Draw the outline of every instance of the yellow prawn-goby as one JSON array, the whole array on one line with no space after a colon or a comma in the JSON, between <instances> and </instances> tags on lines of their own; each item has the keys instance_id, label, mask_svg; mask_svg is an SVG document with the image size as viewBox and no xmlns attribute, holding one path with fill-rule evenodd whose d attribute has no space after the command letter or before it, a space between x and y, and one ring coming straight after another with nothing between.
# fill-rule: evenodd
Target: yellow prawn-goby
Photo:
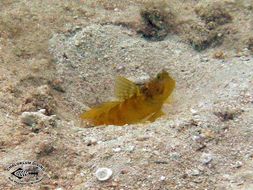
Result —
<instances>
[{"instance_id":1,"label":"yellow prawn-goby","mask_svg":"<svg viewBox=\"0 0 253 190\"><path fill-rule=\"evenodd\" d=\"M155 121L159 117L163 115L162 108L163 105L170 96L174 89L176 84L175 80L165 71L162 71L153 79L147 82L143 86L139 86L133 82L123 77L117 77L115 83L115 95L118 100L104 103L93 108L81 114L80 118L87 121L91 124L95 126L104 125L119 125L132 124L147 121Z\"/></svg>"}]
</instances>

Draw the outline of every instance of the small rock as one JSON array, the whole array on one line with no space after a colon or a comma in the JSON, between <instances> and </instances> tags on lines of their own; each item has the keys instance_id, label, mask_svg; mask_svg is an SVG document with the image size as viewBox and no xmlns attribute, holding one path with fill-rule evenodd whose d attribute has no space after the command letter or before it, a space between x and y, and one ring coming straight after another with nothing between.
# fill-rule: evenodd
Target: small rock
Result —
<instances>
[{"instance_id":1,"label":"small rock","mask_svg":"<svg viewBox=\"0 0 253 190\"><path fill-rule=\"evenodd\" d=\"M207 164L211 162L213 159L213 158L212 154L207 153L203 153L201 157L201 161L203 164Z\"/></svg>"},{"instance_id":2,"label":"small rock","mask_svg":"<svg viewBox=\"0 0 253 190\"><path fill-rule=\"evenodd\" d=\"M20 109L21 112L33 112L37 111L41 109L45 109L46 111L46 115L52 115L55 113L56 107L56 101L52 94L50 92L50 87L47 85L43 85L41 86L40 86L35 90L28 94L21 106Z\"/></svg>"},{"instance_id":3,"label":"small rock","mask_svg":"<svg viewBox=\"0 0 253 190\"><path fill-rule=\"evenodd\" d=\"M81 177L84 177L85 175L82 171L80 174Z\"/></svg>"},{"instance_id":4,"label":"small rock","mask_svg":"<svg viewBox=\"0 0 253 190\"><path fill-rule=\"evenodd\" d=\"M98 168L95 174L96 178L100 181L105 181L109 179L112 175L113 172L112 171L110 168Z\"/></svg>"},{"instance_id":5,"label":"small rock","mask_svg":"<svg viewBox=\"0 0 253 190\"><path fill-rule=\"evenodd\" d=\"M170 154L171 159L174 160L178 160L180 158L180 154L176 152L174 152Z\"/></svg>"},{"instance_id":6,"label":"small rock","mask_svg":"<svg viewBox=\"0 0 253 190\"><path fill-rule=\"evenodd\" d=\"M119 71L125 70L125 67L121 65L120 65L116 67L116 70Z\"/></svg>"},{"instance_id":7,"label":"small rock","mask_svg":"<svg viewBox=\"0 0 253 190\"><path fill-rule=\"evenodd\" d=\"M225 55L223 51L218 51L214 53L213 58L218 59L224 59L225 57Z\"/></svg>"},{"instance_id":8,"label":"small rock","mask_svg":"<svg viewBox=\"0 0 253 190\"><path fill-rule=\"evenodd\" d=\"M200 151L206 148L206 144L203 142L199 142L194 144L193 145L193 149L197 150L195 151Z\"/></svg>"},{"instance_id":9,"label":"small rock","mask_svg":"<svg viewBox=\"0 0 253 190\"><path fill-rule=\"evenodd\" d=\"M63 80L59 79L55 79L51 81L50 82L50 86L55 90L59 92L65 92L65 90L62 85L63 85Z\"/></svg>"},{"instance_id":10,"label":"small rock","mask_svg":"<svg viewBox=\"0 0 253 190\"><path fill-rule=\"evenodd\" d=\"M125 174L129 173L129 170L125 169L122 169L120 172L120 174Z\"/></svg>"},{"instance_id":11,"label":"small rock","mask_svg":"<svg viewBox=\"0 0 253 190\"><path fill-rule=\"evenodd\" d=\"M214 112L214 116L215 115L221 119L221 121L225 122L226 121L233 120L236 115L236 113L232 111L226 111L222 112Z\"/></svg>"},{"instance_id":12,"label":"small rock","mask_svg":"<svg viewBox=\"0 0 253 190\"><path fill-rule=\"evenodd\" d=\"M200 171L198 169L194 169L188 172L189 177L190 176L199 176L200 175Z\"/></svg>"},{"instance_id":13,"label":"small rock","mask_svg":"<svg viewBox=\"0 0 253 190\"><path fill-rule=\"evenodd\" d=\"M85 140L85 144L88 146L94 145L97 144L97 140L95 138L91 137L92 138L83 139Z\"/></svg>"},{"instance_id":14,"label":"small rock","mask_svg":"<svg viewBox=\"0 0 253 190\"><path fill-rule=\"evenodd\" d=\"M206 57L203 57L203 59L202 57L200 61L203 62L208 62L210 60Z\"/></svg>"},{"instance_id":15,"label":"small rock","mask_svg":"<svg viewBox=\"0 0 253 190\"><path fill-rule=\"evenodd\" d=\"M21 122L29 126L33 126L37 124L41 124L45 126L55 126L56 124L56 115L53 115L49 116L45 115L46 110L44 109L42 109L36 112L23 112L21 115Z\"/></svg>"},{"instance_id":16,"label":"small rock","mask_svg":"<svg viewBox=\"0 0 253 190\"><path fill-rule=\"evenodd\" d=\"M167 178L165 176L161 176L160 179L162 181L163 181Z\"/></svg>"},{"instance_id":17,"label":"small rock","mask_svg":"<svg viewBox=\"0 0 253 190\"><path fill-rule=\"evenodd\" d=\"M131 152L133 152L135 148L135 146L131 145L130 147L129 145L126 149L126 151Z\"/></svg>"},{"instance_id":18,"label":"small rock","mask_svg":"<svg viewBox=\"0 0 253 190\"><path fill-rule=\"evenodd\" d=\"M116 152L120 152L121 150L121 148L119 147L115 148L113 148L113 151Z\"/></svg>"},{"instance_id":19,"label":"small rock","mask_svg":"<svg viewBox=\"0 0 253 190\"><path fill-rule=\"evenodd\" d=\"M143 137L139 137L135 140L140 141L145 141L149 139L149 136L141 136Z\"/></svg>"},{"instance_id":20,"label":"small rock","mask_svg":"<svg viewBox=\"0 0 253 190\"><path fill-rule=\"evenodd\" d=\"M237 161L236 163L231 166L234 168L238 168L242 167L243 163L241 161Z\"/></svg>"},{"instance_id":21,"label":"small rock","mask_svg":"<svg viewBox=\"0 0 253 190\"><path fill-rule=\"evenodd\" d=\"M193 115L196 115L198 113L197 110L196 110L192 108L190 110Z\"/></svg>"},{"instance_id":22,"label":"small rock","mask_svg":"<svg viewBox=\"0 0 253 190\"><path fill-rule=\"evenodd\" d=\"M51 154L55 149L53 146L53 142L51 141L46 141L42 142L39 146L37 150L34 151L36 152L38 156L45 156Z\"/></svg>"},{"instance_id":23,"label":"small rock","mask_svg":"<svg viewBox=\"0 0 253 190\"><path fill-rule=\"evenodd\" d=\"M203 135L201 134L199 135L195 135L191 138L195 141L198 142L203 142L205 139Z\"/></svg>"}]
</instances>

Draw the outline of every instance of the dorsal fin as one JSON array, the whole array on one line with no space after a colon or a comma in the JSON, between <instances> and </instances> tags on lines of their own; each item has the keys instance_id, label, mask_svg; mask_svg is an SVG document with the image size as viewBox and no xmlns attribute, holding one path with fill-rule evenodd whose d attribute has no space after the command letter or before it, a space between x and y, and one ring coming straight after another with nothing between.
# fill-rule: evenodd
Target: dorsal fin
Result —
<instances>
[{"instance_id":1,"label":"dorsal fin","mask_svg":"<svg viewBox=\"0 0 253 190\"><path fill-rule=\"evenodd\" d=\"M123 77L119 76L118 76L115 81L115 95L118 99L123 100L127 99L133 96L134 95L140 95L140 90L138 86L136 84L129 80Z\"/></svg>"}]
</instances>

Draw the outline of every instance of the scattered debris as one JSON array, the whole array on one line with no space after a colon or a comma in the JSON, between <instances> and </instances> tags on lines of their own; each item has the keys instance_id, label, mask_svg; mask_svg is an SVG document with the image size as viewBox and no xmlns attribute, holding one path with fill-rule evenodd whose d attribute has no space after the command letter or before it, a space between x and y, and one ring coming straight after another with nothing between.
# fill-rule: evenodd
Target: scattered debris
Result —
<instances>
[{"instance_id":1,"label":"scattered debris","mask_svg":"<svg viewBox=\"0 0 253 190\"><path fill-rule=\"evenodd\" d=\"M197 143L199 144L195 144L194 149L197 151L201 151L207 147L206 144L202 143Z\"/></svg>"},{"instance_id":2,"label":"scattered debris","mask_svg":"<svg viewBox=\"0 0 253 190\"><path fill-rule=\"evenodd\" d=\"M214 112L214 116L215 114L219 119L220 117L221 121L225 122L226 121L233 120L236 114L236 112L230 111L225 111L223 112Z\"/></svg>"},{"instance_id":3,"label":"scattered debris","mask_svg":"<svg viewBox=\"0 0 253 190\"><path fill-rule=\"evenodd\" d=\"M60 92L64 93L65 91L64 87L63 86L63 80L59 79L55 79L51 81L50 80L49 84L53 89L59 92Z\"/></svg>"},{"instance_id":4,"label":"scattered debris","mask_svg":"<svg viewBox=\"0 0 253 190\"><path fill-rule=\"evenodd\" d=\"M36 152L39 157L46 156L52 153L55 149L56 148L52 145L55 144L51 141L43 141L38 147L35 152Z\"/></svg>"},{"instance_id":5,"label":"scattered debris","mask_svg":"<svg viewBox=\"0 0 253 190\"><path fill-rule=\"evenodd\" d=\"M232 17L226 9L226 5L223 5L225 4L214 2L216 3L205 5L207 6L197 6L195 9L196 14L204 21L209 29L212 29L217 27L217 26L226 24L232 21Z\"/></svg>"},{"instance_id":6,"label":"scattered debris","mask_svg":"<svg viewBox=\"0 0 253 190\"><path fill-rule=\"evenodd\" d=\"M232 168L238 168L242 167L243 163L240 161L236 161L232 166Z\"/></svg>"},{"instance_id":7,"label":"scattered debris","mask_svg":"<svg viewBox=\"0 0 253 190\"><path fill-rule=\"evenodd\" d=\"M145 141L149 139L151 137L147 136L141 136L136 139L138 141Z\"/></svg>"},{"instance_id":8,"label":"scattered debris","mask_svg":"<svg viewBox=\"0 0 253 190\"><path fill-rule=\"evenodd\" d=\"M105 181L107 180L111 177L113 173L111 169L109 168L98 168L95 174L96 178L100 181Z\"/></svg>"},{"instance_id":9,"label":"scattered debris","mask_svg":"<svg viewBox=\"0 0 253 190\"><path fill-rule=\"evenodd\" d=\"M87 146L96 145L97 143L97 139L96 139L92 137L89 137L84 139L85 143Z\"/></svg>"},{"instance_id":10,"label":"scattered debris","mask_svg":"<svg viewBox=\"0 0 253 190\"><path fill-rule=\"evenodd\" d=\"M37 111L41 109L45 109L45 114L47 115L51 115L55 113L56 111L56 101L50 92L50 88L48 85L45 85L38 87L35 91L28 95L21 107L21 112L25 112L30 111L28 112L33 112Z\"/></svg>"},{"instance_id":11,"label":"scattered debris","mask_svg":"<svg viewBox=\"0 0 253 190\"><path fill-rule=\"evenodd\" d=\"M31 126L33 127L38 124L38 126L43 126L48 127L50 126L55 127L56 125L56 115L53 115L49 116L45 115L46 111L45 109L42 109L36 112L23 112L21 115L21 122L29 126Z\"/></svg>"},{"instance_id":12,"label":"scattered debris","mask_svg":"<svg viewBox=\"0 0 253 190\"><path fill-rule=\"evenodd\" d=\"M198 24L198 23L193 22L189 24L189 29L186 31L189 32L185 34L185 36L187 40L196 51L200 51L204 50L209 47L214 47L220 45L223 41L223 34L216 30L210 30L208 29L203 25Z\"/></svg>"},{"instance_id":13,"label":"scattered debris","mask_svg":"<svg viewBox=\"0 0 253 190\"><path fill-rule=\"evenodd\" d=\"M176 25L176 16L174 12L171 4L168 5L165 0L163 0L157 1L150 1L146 3L140 13L142 17L144 24L143 28L139 31L143 36L145 39L159 41L159 40L163 40L168 34L169 33L173 31Z\"/></svg>"},{"instance_id":14,"label":"scattered debris","mask_svg":"<svg viewBox=\"0 0 253 190\"><path fill-rule=\"evenodd\" d=\"M194 170L190 170L186 172L188 175L189 176L199 176L200 175L200 171L197 169L192 169Z\"/></svg>"},{"instance_id":15,"label":"scattered debris","mask_svg":"<svg viewBox=\"0 0 253 190\"><path fill-rule=\"evenodd\" d=\"M219 3L215 3L213 4L209 4L206 6L198 5L195 9L196 14L204 21L204 23L200 23L192 21L187 23L184 26L184 34L186 39L192 46L195 50L200 51L204 50L210 47L213 47L221 45L223 43L224 37L227 31L227 29L226 28L222 28L221 26L228 23L232 21L232 17L226 10L224 5L219 5ZM222 58L221 54L219 57Z\"/></svg>"},{"instance_id":16,"label":"scattered debris","mask_svg":"<svg viewBox=\"0 0 253 190\"><path fill-rule=\"evenodd\" d=\"M166 161L154 161L154 163L159 164L168 164L168 162Z\"/></svg>"},{"instance_id":17,"label":"scattered debris","mask_svg":"<svg viewBox=\"0 0 253 190\"><path fill-rule=\"evenodd\" d=\"M214 53L213 58L218 59L225 59L225 55L223 51L218 51Z\"/></svg>"}]
</instances>

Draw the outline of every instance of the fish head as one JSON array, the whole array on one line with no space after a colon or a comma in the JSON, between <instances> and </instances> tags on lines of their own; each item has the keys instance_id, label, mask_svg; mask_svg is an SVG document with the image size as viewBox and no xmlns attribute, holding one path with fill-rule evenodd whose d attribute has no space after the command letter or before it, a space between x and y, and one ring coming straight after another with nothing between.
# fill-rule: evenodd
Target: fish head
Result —
<instances>
[{"instance_id":1,"label":"fish head","mask_svg":"<svg viewBox=\"0 0 253 190\"><path fill-rule=\"evenodd\" d=\"M162 86L163 91L161 92L161 96L163 96L165 100L166 99L170 96L174 89L176 85L176 81L167 73L169 72L163 71L157 75L157 79L159 86Z\"/></svg>"},{"instance_id":2,"label":"fish head","mask_svg":"<svg viewBox=\"0 0 253 190\"><path fill-rule=\"evenodd\" d=\"M162 101L165 101L170 95L175 87L176 82L175 81L168 73L167 71L163 71L159 73L158 73L156 77L145 85L145 87L143 91L146 96L154 99L158 99Z\"/></svg>"}]
</instances>

